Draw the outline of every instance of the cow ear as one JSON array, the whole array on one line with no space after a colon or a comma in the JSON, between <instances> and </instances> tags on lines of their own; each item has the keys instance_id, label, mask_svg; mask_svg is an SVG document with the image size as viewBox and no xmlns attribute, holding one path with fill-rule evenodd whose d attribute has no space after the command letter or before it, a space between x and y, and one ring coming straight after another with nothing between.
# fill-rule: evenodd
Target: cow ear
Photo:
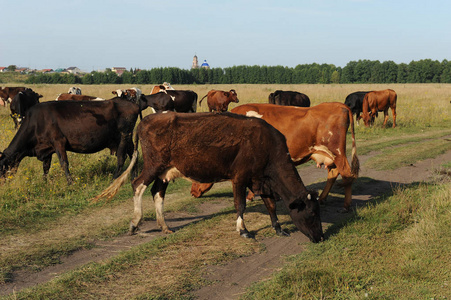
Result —
<instances>
[{"instance_id":1,"label":"cow ear","mask_svg":"<svg viewBox=\"0 0 451 300\"><path fill-rule=\"evenodd\" d=\"M297 212L304 210L306 206L306 204L300 199L298 199L289 204L289 208L292 210L296 209L299 211ZM309 195L310 197L310 194Z\"/></svg>"},{"instance_id":2,"label":"cow ear","mask_svg":"<svg viewBox=\"0 0 451 300\"><path fill-rule=\"evenodd\" d=\"M229 96L229 92L224 92L224 96L228 97Z\"/></svg>"}]
</instances>

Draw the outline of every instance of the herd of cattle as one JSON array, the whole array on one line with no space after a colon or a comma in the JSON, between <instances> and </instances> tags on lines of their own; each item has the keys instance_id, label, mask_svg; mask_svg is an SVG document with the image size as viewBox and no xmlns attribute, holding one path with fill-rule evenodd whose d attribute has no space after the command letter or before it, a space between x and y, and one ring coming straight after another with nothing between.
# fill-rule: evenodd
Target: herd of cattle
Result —
<instances>
[{"instance_id":1,"label":"herd of cattle","mask_svg":"<svg viewBox=\"0 0 451 300\"><path fill-rule=\"evenodd\" d=\"M296 227L314 242L323 240L319 204L324 203L338 175L342 176L345 193L343 211L349 211L352 200L352 183L358 176L359 168L354 131L354 114L358 122L362 118L366 126L372 125L379 111L385 112L384 127L387 123L389 107L393 114L393 127L396 127L396 93L392 90L357 92L348 95L344 104L336 102L324 103L311 107L309 96L298 92L276 90L268 96L268 104L246 104L238 106L227 112L230 102L239 103L236 90L224 91L212 90L198 102L207 97L208 113L196 113L198 95L191 90L174 90L168 83L153 87L149 95L145 95L137 88L113 91L114 97L107 100L92 96L82 95L79 88L71 88L68 93L60 94L55 101L38 102L42 96L27 87L8 87L0 89L0 104L6 107L8 102L17 131L9 145L0 155L0 178L16 169L24 157L34 157L43 162L44 178L49 173L53 153L56 153L69 184L73 182L69 169L67 151L79 153L94 153L107 148L117 156L117 167L113 175L115 179L112 184L94 199L112 198L131 173L133 178L132 184L134 195L134 213L130 226L130 234L135 233L142 219L142 197L146 188L153 182L151 191L156 207L157 222L164 232L171 232L164 219L163 204L168 183L179 176L192 180L191 194L195 197L200 197L212 187L213 183L227 180L232 182L235 208L237 212L237 229L244 238L251 235L244 225L244 212L247 201L257 194L261 197L269 213L273 227L278 235L288 235L281 228L276 215L276 201L283 200ZM327 169L327 183L321 195L306 189L295 166L314 159L317 166ZM352 140L351 164L346 157L346 135L350 126ZM144 164L141 174L137 177L138 142L141 146ZM155 112L142 119L142 112L149 107ZM122 172L127 155L131 160L127 169ZM133 133L139 116L140 120L133 142ZM246 198L246 188L249 192Z\"/></svg>"}]
</instances>

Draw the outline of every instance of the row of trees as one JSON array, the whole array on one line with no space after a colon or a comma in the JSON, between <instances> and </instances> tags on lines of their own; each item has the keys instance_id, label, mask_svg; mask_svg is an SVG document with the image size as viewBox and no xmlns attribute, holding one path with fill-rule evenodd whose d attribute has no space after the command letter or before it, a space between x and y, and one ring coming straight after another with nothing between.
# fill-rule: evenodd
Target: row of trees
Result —
<instances>
[{"instance_id":1,"label":"row of trees","mask_svg":"<svg viewBox=\"0 0 451 300\"><path fill-rule=\"evenodd\" d=\"M451 83L451 62L445 60L441 61L427 59L418 61L413 61L408 64L403 63L397 64L392 61L373 61L367 60L351 61L343 68L330 64L303 64L292 68L280 66L236 66L224 68L200 69L186 70L172 67L160 68L155 68L148 70L134 70L126 71L120 76L108 69L104 72L98 72L94 71L81 77L70 74L61 75L57 73L49 74L30 75L25 83L77 84L159 84L163 82L169 82L173 84L237 84L241 83L258 84L301 84L306 83L310 84L349 83Z\"/></svg>"}]
</instances>

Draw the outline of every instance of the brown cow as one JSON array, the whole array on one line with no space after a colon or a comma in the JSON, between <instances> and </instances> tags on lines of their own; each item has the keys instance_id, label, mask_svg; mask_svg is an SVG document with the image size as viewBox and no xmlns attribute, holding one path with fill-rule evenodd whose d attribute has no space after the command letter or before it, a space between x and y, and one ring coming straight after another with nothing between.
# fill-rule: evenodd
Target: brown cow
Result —
<instances>
[{"instance_id":1,"label":"brown cow","mask_svg":"<svg viewBox=\"0 0 451 300\"><path fill-rule=\"evenodd\" d=\"M210 90L207 95L206 95L199 101L199 105L200 107L202 101L206 96L207 98L207 103L210 112L215 111L224 112L228 110L228 107L229 103L233 102L235 103L239 103L239 98L238 100L236 90L232 89L228 92L219 90Z\"/></svg>"},{"instance_id":2,"label":"brown cow","mask_svg":"<svg viewBox=\"0 0 451 300\"><path fill-rule=\"evenodd\" d=\"M314 160L319 168L324 165L328 172L328 179L325 187L319 198L320 203L325 201L331 189L339 174L341 174L345 190L344 211L349 211L352 200L352 182L357 178L359 169L359 162L356 152L356 147L354 133L354 123L351 110L345 105L340 103L323 103L316 106L308 108L267 104L246 104L233 108L231 112L239 114L261 118L273 126L285 135L292 160L297 165L302 164L310 160ZM349 125L351 125L352 143L352 162L350 166L346 156L346 135ZM193 196L198 197L212 185L205 185L199 186L193 185L191 192Z\"/></svg>"},{"instance_id":3,"label":"brown cow","mask_svg":"<svg viewBox=\"0 0 451 300\"><path fill-rule=\"evenodd\" d=\"M105 99L93 96L83 95L68 93L61 93L63 94L58 95L56 99L57 101L74 100L78 101L82 101L87 100L85 101L94 100L105 100Z\"/></svg>"},{"instance_id":4,"label":"brown cow","mask_svg":"<svg viewBox=\"0 0 451 300\"><path fill-rule=\"evenodd\" d=\"M391 89L384 90L378 91L373 91L366 94L363 100L362 109L362 118L366 127L367 126L374 124L375 117L377 117L379 111L384 111L384 120L383 127L385 127L388 120L388 109L391 108L393 117L393 129L396 125L396 109L397 95L395 91Z\"/></svg>"},{"instance_id":5,"label":"brown cow","mask_svg":"<svg viewBox=\"0 0 451 300\"><path fill-rule=\"evenodd\" d=\"M27 88L23 87L3 87L5 88L0 88L0 105L4 106L5 108L8 103L11 103L12 99L20 92L25 90Z\"/></svg>"},{"instance_id":6,"label":"brown cow","mask_svg":"<svg viewBox=\"0 0 451 300\"><path fill-rule=\"evenodd\" d=\"M161 85L155 85L152 89L150 93L151 95L159 92L163 92L167 90L174 90L170 84L166 82L165 82Z\"/></svg>"},{"instance_id":7,"label":"brown cow","mask_svg":"<svg viewBox=\"0 0 451 300\"><path fill-rule=\"evenodd\" d=\"M130 226L130 234L135 233L143 217L142 204L142 197L147 187L154 182L151 190L156 207L157 223L166 234L171 232L164 220L163 211L164 196L169 182L175 178L182 177L199 182L215 182L231 180L233 184L234 202L237 214L237 229L244 238L251 236L244 224L243 217L246 205L246 187L260 194L269 212L272 224L278 234L287 235L281 228L276 215L276 200L283 200L296 227L314 242L320 241L323 236L320 215L320 208L315 193L307 190L290 158L284 136L263 120L241 116L229 113L207 113L189 114L168 112L164 114L152 114L144 118L137 128L138 139L141 143L144 166L141 175L132 182L134 193L134 214ZM122 184L127 180L130 167L114 183L95 199L114 196ZM130 164L131 167L136 162L138 141L136 142L134 158ZM259 143L251 142L258 136ZM218 132L227 133L220 136Z\"/></svg>"}]
</instances>

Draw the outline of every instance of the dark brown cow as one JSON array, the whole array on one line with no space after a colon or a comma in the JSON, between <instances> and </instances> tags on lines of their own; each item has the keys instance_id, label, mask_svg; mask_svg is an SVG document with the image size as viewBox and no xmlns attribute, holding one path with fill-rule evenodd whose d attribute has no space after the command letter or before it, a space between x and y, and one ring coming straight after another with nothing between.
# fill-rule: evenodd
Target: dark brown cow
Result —
<instances>
[{"instance_id":1,"label":"dark brown cow","mask_svg":"<svg viewBox=\"0 0 451 300\"><path fill-rule=\"evenodd\" d=\"M228 110L228 106L231 102L238 103L239 103L239 99L238 99L236 91L232 88L229 92L218 90L210 90L207 95L206 95L199 101L199 105L200 107L202 101L206 96L207 98L207 104L210 112L215 111L224 112Z\"/></svg>"},{"instance_id":2,"label":"dark brown cow","mask_svg":"<svg viewBox=\"0 0 451 300\"><path fill-rule=\"evenodd\" d=\"M315 192L309 192L305 187L289 155L284 136L267 123L259 119L245 117L229 113L208 113L186 114L169 112L165 114L153 114L144 118L138 126L137 135L141 143L144 165L142 173L132 183L134 194L134 216L130 225L130 234L135 233L143 217L142 198L145 189L154 181L151 191L155 202L158 225L167 233L171 232L164 220L163 205L166 189L170 181L178 177L184 177L197 182L217 182L231 179L233 183L234 202L237 213L237 229L243 237L251 236L244 224L243 217L246 205L246 187L261 196L269 212L273 226L278 234L284 234L277 219L275 200L283 200L296 227L314 242L320 241L323 237L319 206ZM114 183L95 199L114 196L120 187L127 179L127 170ZM137 149L135 148L134 158L129 169L136 160ZM257 138L259 143L252 142Z\"/></svg>"},{"instance_id":3,"label":"dark brown cow","mask_svg":"<svg viewBox=\"0 0 451 300\"><path fill-rule=\"evenodd\" d=\"M67 178L68 184L73 183L68 166L67 151L79 153L94 153L109 148L117 157L117 168L114 173L114 177L120 176L127 154L131 157L134 149L132 135L139 112L138 106L118 98L114 98L109 101L51 101L38 104L29 109L23 122L10 144L0 155L0 178L5 176L7 171L18 167L22 159L27 156L34 157L43 162L44 177L48 174L51 164L52 154L56 153Z\"/></svg>"},{"instance_id":4,"label":"dark brown cow","mask_svg":"<svg viewBox=\"0 0 451 300\"><path fill-rule=\"evenodd\" d=\"M11 103L12 99L20 92L25 90L27 88L23 87L3 87L5 88L0 88L0 105L4 106L5 108L8 103Z\"/></svg>"},{"instance_id":5,"label":"dark brown cow","mask_svg":"<svg viewBox=\"0 0 451 300\"><path fill-rule=\"evenodd\" d=\"M83 95L68 93L63 93L57 96L56 100L59 101L71 100L82 101L101 100L105 100L105 99L93 96Z\"/></svg>"},{"instance_id":6,"label":"dark brown cow","mask_svg":"<svg viewBox=\"0 0 451 300\"><path fill-rule=\"evenodd\" d=\"M384 120L383 127L385 127L388 120L388 109L391 108L393 117L393 129L396 125L396 109L397 95L395 91L391 89L384 90L378 91L373 91L366 94L363 100L362 109L362 118L366 127L367 126L374 124L375 117L377 117L379 111L384 111Z\"/></svg>"},{"instance_id":7,"label":"dark brown cow","mask_svg":"<svg viewBox=\"0 0 451 300\"><path fill-rule=\"evenodd\" d=\"M354 133L354 125L352 113L346 105L339 103L324 103L310 108L283 106L268 104L246 104L234 108L230 112L254 117L261 118L273 126L285 135L292 160L297 165L302 164L310 160L314 160L318 167L324 166L328 172L328 179L325 187L319 198L320 203L325 201L331 189L339 174L341 174L345 191L344 210L348 211L352 201L352 181L358 177L359 163L356 153L356 147ZM352 162L351 167L346 157L346 135L349 125L351 125L352 141ZM193 196L197 197L203 194L204 190L212 187L208 185L199 186L193 185L191 192Z\"/></svg>"},{"instance_id":8,"label":"dark brown cow","mask_svg":"<svg viewBox=\"0 0 451 300\"><path fill-rule=\"evenodd\" d=\"M268 100L270 104L282 105L289 106L310 107L310 100L308 96L302 93L294 91L287 91L277 90L273 93L272 93L268 96Z\"/></svg>"}]
</instances>

